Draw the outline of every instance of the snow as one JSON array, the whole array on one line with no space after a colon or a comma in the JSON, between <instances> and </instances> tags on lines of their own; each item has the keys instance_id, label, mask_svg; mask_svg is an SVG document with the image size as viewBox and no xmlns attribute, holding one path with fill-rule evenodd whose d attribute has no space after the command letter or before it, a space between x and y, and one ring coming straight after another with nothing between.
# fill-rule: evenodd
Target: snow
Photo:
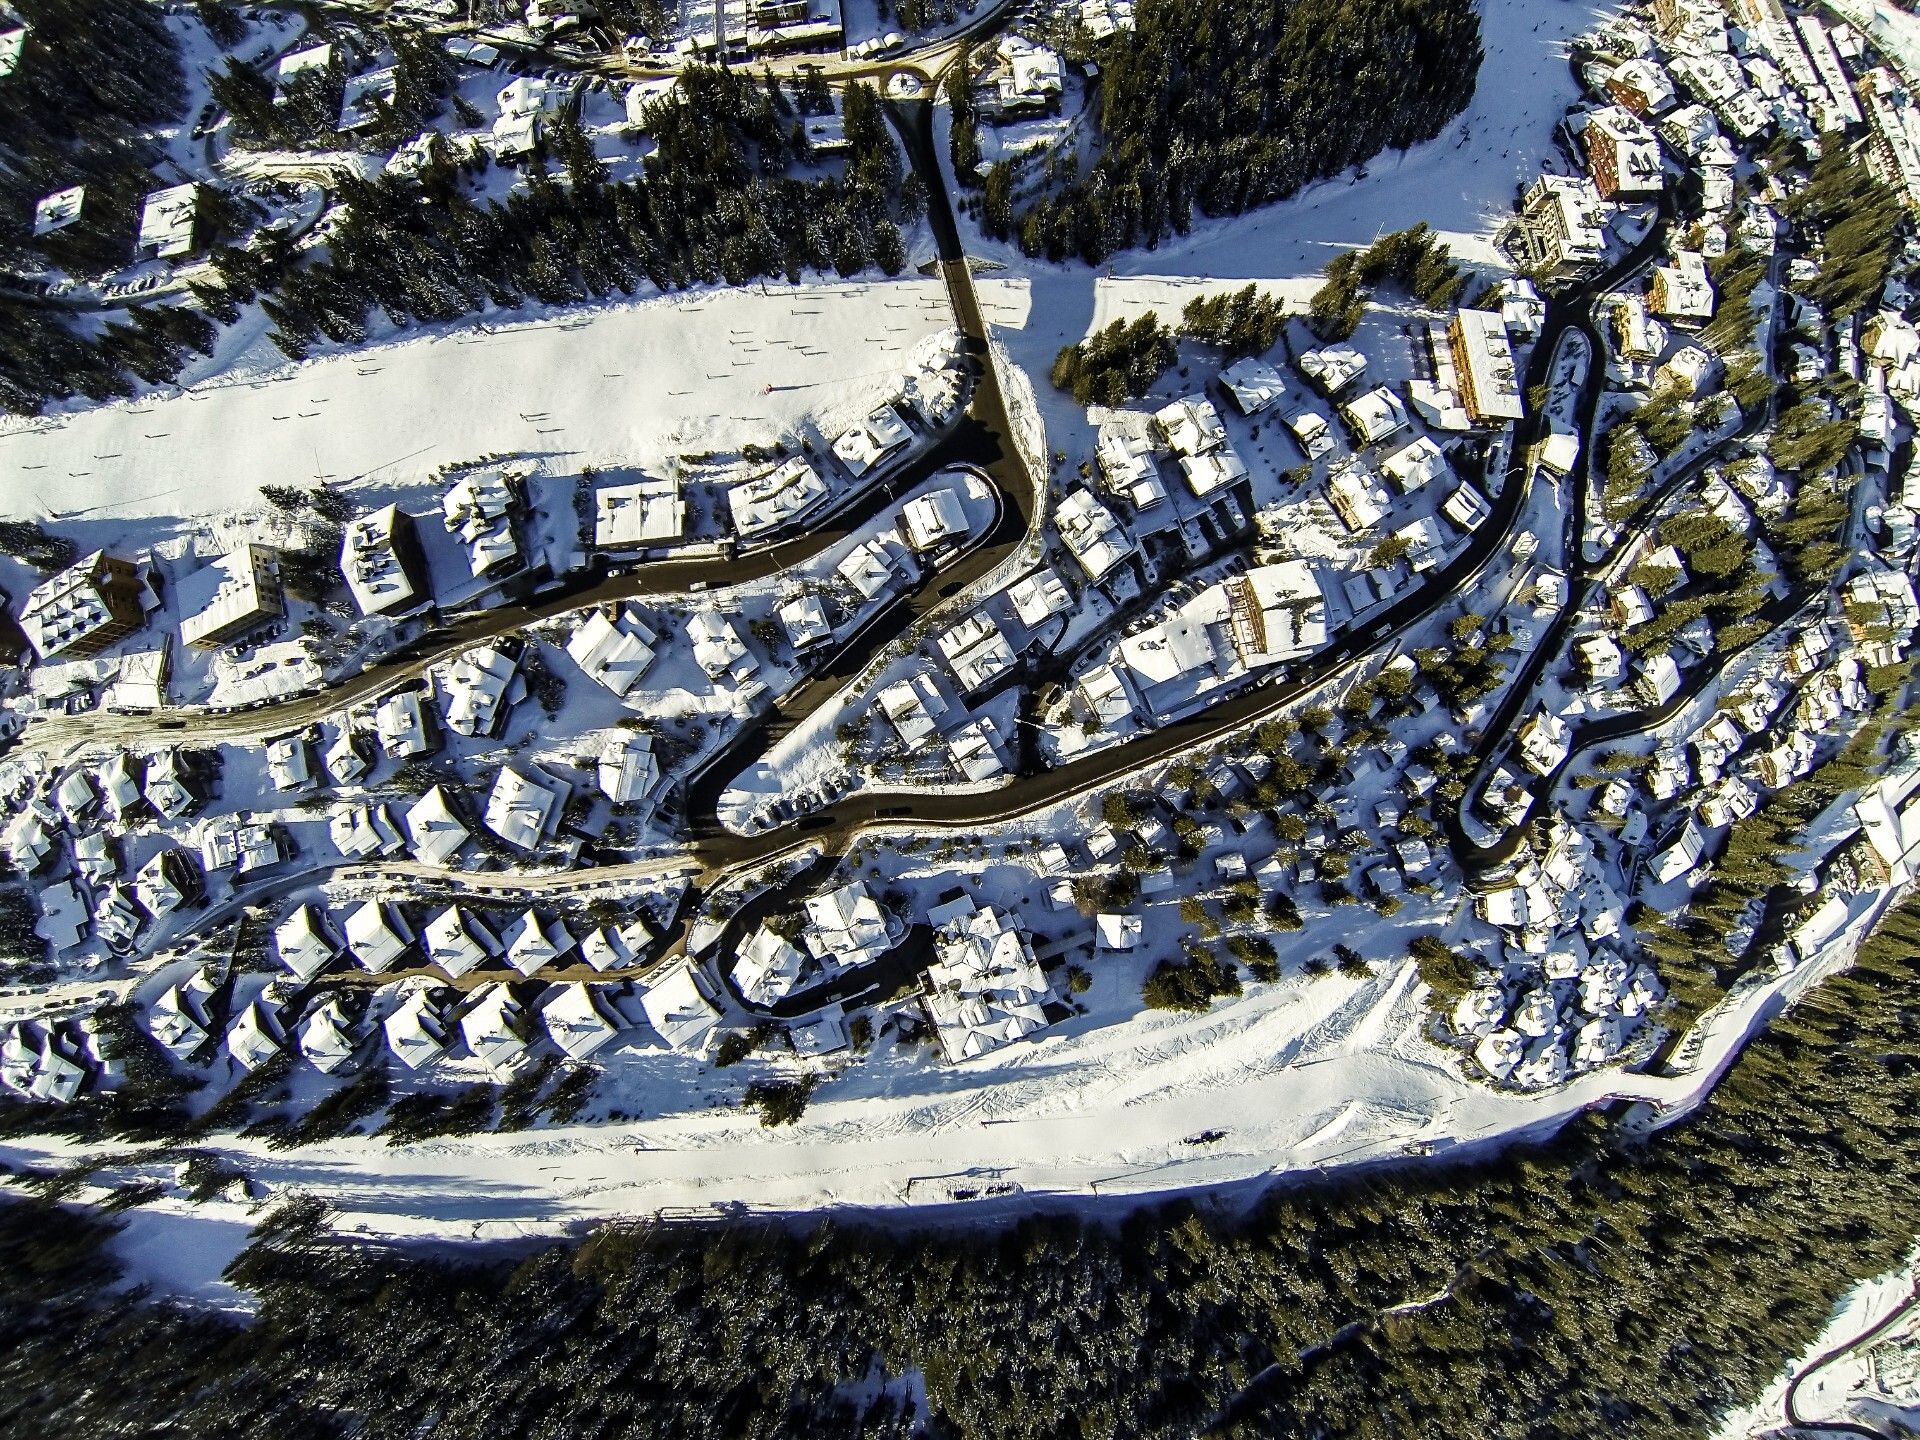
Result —
<instances>
[{"instance_id":1,"label":"snow","mask_svg":"<svg viewBox=\"0 0 1920 1440\"><path fill-rule=\"evenodd\" d=\"M261 484L310 485L317 480L392 485L422 481L439 467L488 454L532 454L607 467L685 452L702 453L773 442L811 420L828 434L862 416L897 385L911 347L950 323L940 282L907 278L707 292L437 330L290 366L261 341L213 378L194 378L184 391L45 418L0 420L0 465L17 478L0 492L0 515L155 522L255 505Z\"/></svg>"}]
</instances>

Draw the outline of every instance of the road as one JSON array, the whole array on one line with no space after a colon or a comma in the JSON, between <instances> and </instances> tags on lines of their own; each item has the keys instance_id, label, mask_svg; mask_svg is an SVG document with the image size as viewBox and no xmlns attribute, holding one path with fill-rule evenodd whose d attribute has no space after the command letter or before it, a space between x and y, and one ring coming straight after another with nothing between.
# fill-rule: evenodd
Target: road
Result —
<instances>
[{"instance_id":1,"label":"road","mask_svg":"<svg viewBox=\"0 0 1920 1440\"><path fill-rule=\"evenodd\" d=\"M1474 751L1477 769L1460 802L1440 818L1454 860L1468 877L1486 874L1512 861L1525 841L1525 822L1507 828L1495 842L1482 844L1466 833L1461 812L1481 793L1489 768L1509 744L1521 712L1528 703L1547 664L1560 655L1584 608L1602 592L1603 576L1627 544L1647 529L1670 496L1720 458L1724 445L1714 446L1674 472L1641 506L1634 520L1604 553L1588 561L1580 538L1585 534L1590 469L1593 458L1593 428L1607 351L1591 317L1592 300L1618 288L1658 258L1659 226L1615 268L1569 297L1573 320L1587 335L1593 356L1582 401L1580 465L1569 485L1571 498L1564 539L1568 559L1567 598L1547 632L1509 684L1499 706L1489 718ZM1639 712L1573 726L1567 758L1549 774L1531 777L1526 786L1533 798L1528 813L1548 796L1574 754L1656 724L1677 710L1732 657L1726 656L1688 685L1676 700L1654 712ZM1771 391L1766 406L1745 418L1734 439L1750 435L1771 422L1776 398ZM1770 606L1762 615L1777 622L1796 606ZM1769 280L1777 280L1780 262L1777 257Z\"/></svg>"},{"instance_id":2,"label":"road","mask_svg":"<svg viewBox=\"0 0 1920 1440\"><path fill-rule=\"evenodd\" d=\"M1817 1356L1794 1374L1787 1386L1783 1399L1783 1411L1789 1427L1798 1430L1856 1435L1869 1440L1888 1440L1888 1432L1854 1422L1835 1419L1811 1419L1801 1414L1798 1408L1798 1394L1802 1384L1825 1367L1871 1344L1906 1320L1920 1301L1920 1290L1910 1289L1906 1298L1888 1315L1867 1330Z\"/></svg>"}]
</instances>

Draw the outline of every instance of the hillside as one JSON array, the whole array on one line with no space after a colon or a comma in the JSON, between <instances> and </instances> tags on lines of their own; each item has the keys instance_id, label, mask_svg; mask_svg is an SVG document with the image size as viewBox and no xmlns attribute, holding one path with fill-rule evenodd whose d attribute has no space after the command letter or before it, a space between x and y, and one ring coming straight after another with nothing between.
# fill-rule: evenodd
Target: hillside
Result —
<instances>
[{"instance_id":1,"label":"hillside","mask_svg":"<svg viewBox=\"0 0 1920 1440\"><path fill-rule=\"evenodd\" d=\"M1271 203L1390 148L1402 149L1434 137L1469 101L1482 54L1479 19L1470 0L1262 0L1246 5L1217 0L1147 0L1138 9L1138 30L1117 37L1102 58L1097 110L1098 158L1088 174L1030 206L1014 223L1025 251L1057 260L1076 254L1094 264L1118 250L1157 243L1188 228L1194 212L1221 217Z\"/></svg>"}]
</instances>

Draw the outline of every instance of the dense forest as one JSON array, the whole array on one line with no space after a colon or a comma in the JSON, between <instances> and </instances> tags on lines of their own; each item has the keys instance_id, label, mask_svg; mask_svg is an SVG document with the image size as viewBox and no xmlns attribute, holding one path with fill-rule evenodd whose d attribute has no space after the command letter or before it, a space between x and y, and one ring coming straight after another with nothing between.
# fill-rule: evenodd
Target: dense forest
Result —
<instances>
[{"instance_id":1,"label":"dense forest","mask_svg":"<svg viewBox=\"0 0 1920 1440\"><path fill-rule=\"evenodd\" d=\"M643 281L667 290L697 282L741 284L763 276L831 269L848 276L873 264L890 275L905 266L905 248L898 222L912 218L916 202L874 90L864 84L849 87L842 112L849 148L842 177L802 179L786 173L809 156L794 101L780 88L722 69L689 69L682 76L676 103L656 106L652 118L656 146L640 179L611 184L583 131L564 117L549 126L548 149L558 172L536 165L506 201L475 202L464 193L456 166L432 166L418 182L388 178L340 187L350 215L333 237L326 260L305 266L264 267L251 252L216 253L232 303L260 291L281 348L297 358L317 341L358 342L375 308L396 323L452 319L487 304L513 307L527 298L551 304L632 292Z\"/></svg>"},{"instance_id":2,"label":"dense forest","mask_svg":"<svg viewBox=\"0 0 1920 1440\"><path fill-rule=\"evenodd\" d=\"M1326 1435L1668 1437L1711 1434L1716 1412L1750 1397L1815 1334L1846 1281L1888 1270L1911 1243L1897 1199L1920 1177L1920 916L1897 912L1847 975L1828 982L1751 1044L1698 1115L1664 1132L1593 1115L1548 1146L1470 1165L1433 1162L1272 1193L1237 1218L1184 1203L1142 1211L1111 1227L1040 1217L1003 1229L911 1233L844 1226L607 1227L587 1240L480 1265L413 1258L333 1239L317 1206L287 1204L231 1273L261 1299L250 1327L150 1303L101 1303L115 1270L101 1244L111 1223L56 1204L64 1176L43 1179L44 1200L0 1204L0 1429L23 1434L187 1433L200 1437L435 1436L1057 1436Z\"/></svg>"},{"instance_id":3,"label":"dense forest","mask_svg":"<svg viewBox=\"0 0 1920 1440\"><path fill-rule=\"evenodd\" d=\"M1401 149L1434 136L1470 99L1482 52L1477 14L1468 0L1141 0L1135 32L1117 36L1102 53L1097 112L1099 157L1089 173L1040 198L1011 224L1025 252L1059 261L1075 254L1094 264L1122 248L1149 246L1188 229L1194 208L1210 216L1231 215L1284 198L1306 184L1367 160L1387 147ZM956 165L970 139L964 113L956 111Z\"/></svg>"},{"instance_id":4,"label":"dense forest","mask_svg":"<svg viewBox=\"0 0 1920 1440\"><path fill-rule=\"evenodd\" d=\"M177 44L158 7L139 0L19 0L13 9L28 30L20 60L0 89L0 262L15 266L36 251L54 263L84 269L124 263L131 253L141 197L154 186L149 169L159 155L141 132L177 114L184 98L184 76ZM87 199L77 224L36 241L30 235L35 205L42 196L73 186L86 186Z\"/></svg>"}]
</instances>

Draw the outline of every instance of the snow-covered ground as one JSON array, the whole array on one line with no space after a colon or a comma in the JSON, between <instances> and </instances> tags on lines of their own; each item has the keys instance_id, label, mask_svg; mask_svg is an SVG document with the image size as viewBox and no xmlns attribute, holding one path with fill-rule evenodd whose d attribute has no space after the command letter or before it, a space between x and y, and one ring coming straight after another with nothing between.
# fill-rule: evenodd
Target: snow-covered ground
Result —
<instances>
[{"instance_id":1,"label":"snow-covered ground","mask_svg":"<svg viewBox=\"0 0 1920 1440\"><path fill-rule=\"evenodd\" d=\"M1827 1325L1801 1355L1795 1358L1754 1403L1727 1416L1717 1431L1714 1440L1754 1440L1779 1431L1789 1385L1814 1360L1848 1344L1893 1317L1913 1296L1920 1253L1914 1253L1897 1269L1853 1286L1836 1304ZM1875 1403L1880 1399L1864 1360L1849 1355L1806 1376L1795 1395L1795 1409L1809 1420L1844 1420L1854 1423L1888 1418L1888 1409ZM1886 1338L1903 1338L1905 1347L1912 1347L1914 1322L1911 1316L1905 1324L1892 1326Z\"/></svg>"},{"instance_id":2,"label":"snow-covered ground","mask_svg":"<svg viewBox=\"0 0 1920 1440\"><path fill-rule=\"evenodd\" d=\"M614 466L774 442L810 419L825 431L861 416L901 373L912 346L951 323L940 282L905 278L714 291L436 330L291 366L263 341L189 390L37 420L0 419L0 463L11 479L0 491L0 514L58 520L96 545L131 534L150 540L155 522L251 506L262 484L371 481L390 487L428 476L439 466L493 454L543 454L562 466Z\"/></svg>"},{"instance_id":3,"label":"snow-covered ground","mask_svg":"<svg viewBox=\"0 0 1920 1440\"><path fill-rule=\"evenodd\" d=\"M399 1238L500 1238L563 1233L577 1224L619 1215L947 1206L990 1195L1052 1203L1135 1196L1404 1157L1411 1147L1440 1154L1549 1133L1581 1110L1616 1096L1655 1102L1670 1123L1702 1100L1748 1035L1782 1004L1849 963L1872 915L1866 911L1801 969L1729 1000L1701 1020L1704 1054L1671 1078L1598 1071L1545 1094L1496 1091L1463 1077L1424 1037L1423 989L1398 965L1362 982L1338 977L1261 986L1202 1015L1142 1011L1117 1026L1082 1017L962 1066L894 1062L883 1052L824 1085L793 1128L765 1131L747 1108L690 1106L712 1084L685 1057L653 1052L652 1085L628 1072L612 1099L641 1119L419 1143L397 1149L365 1136L284 1152L247 1139L214 1143L274 1196L303 1192L327 1199L342 1230ZM68 1141L39 1137L0 1144L0 1158L11 1164L57 1165L77 1152ZM1137 984L1136 965L1108 965L1085 998L1097 1009L1120 1000L1101 988ZM155 1263L152 1278L213 1297L190 1266ZM215 1199L190 1212L224 1224L244 1219L258 1206ZM187 1211L186 1201L170 1197L147 1208L149 1217Z\"/></svg>"}]
</instances>

